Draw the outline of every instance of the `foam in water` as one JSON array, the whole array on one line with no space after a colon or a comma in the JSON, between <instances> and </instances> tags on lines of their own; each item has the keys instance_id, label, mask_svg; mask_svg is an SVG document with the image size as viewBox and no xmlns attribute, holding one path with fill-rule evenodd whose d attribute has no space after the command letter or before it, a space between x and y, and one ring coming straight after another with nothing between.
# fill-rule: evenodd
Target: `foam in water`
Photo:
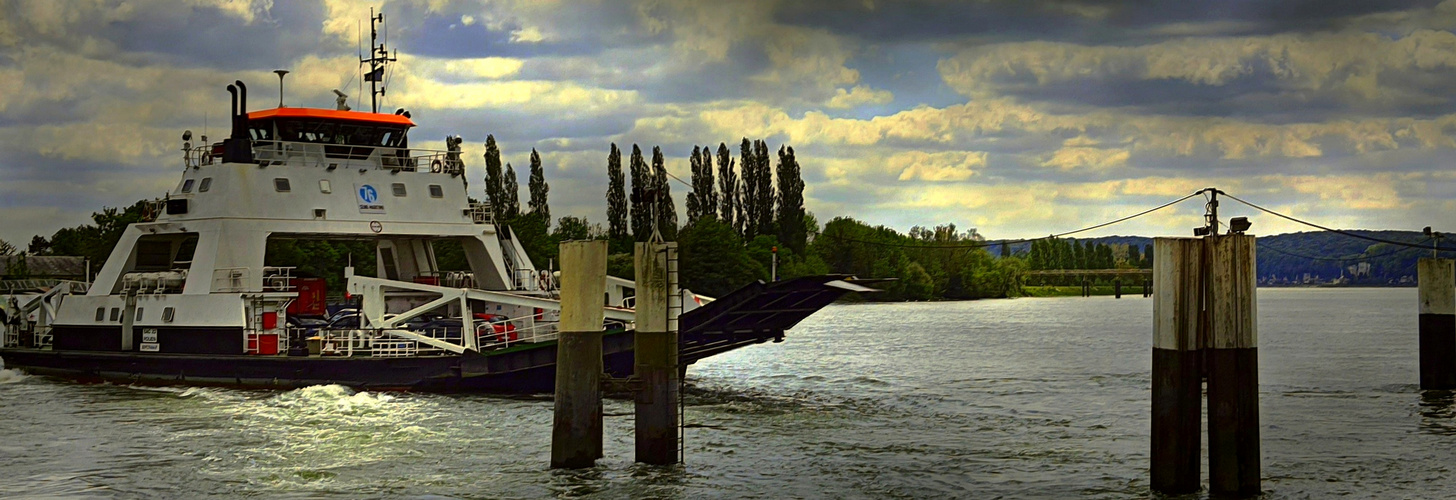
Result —
<instances>
[{"instance_id":1,"label":"foam in water","mask_svg":"<svg viewBox=\"0 0 1456 500\"><path fill-rule=\"evenodd\" d=\"M0 384L12 384L19 383L28 378L28 376L19 371L0 368Z\"/></svg>"}]
</instances>

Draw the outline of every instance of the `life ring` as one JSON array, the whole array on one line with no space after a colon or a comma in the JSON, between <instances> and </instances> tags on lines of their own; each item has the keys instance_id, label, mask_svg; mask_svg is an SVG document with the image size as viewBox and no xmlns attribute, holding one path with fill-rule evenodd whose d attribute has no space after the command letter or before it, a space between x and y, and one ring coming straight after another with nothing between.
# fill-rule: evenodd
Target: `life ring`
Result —
<instances>
[{"instance_id":1,"label":"life ring","mask_svg":"<svg viewBox=\"0 0 1456 500\"><path fill-rule=\"evenodd\" d=\"M548 271L542 271L538 274L538 283L539 289L543 290L547 290L549 285Z\"/></svg>"},{"instance_id":2,"label":"life ring","mask_svg":"<svg viewBox=\"0 0 1456 500\"><path fill-rule=\"evenodd\" d=\"M442 162L436 158L431 164L431 172L438 173L442 172Z\"/></svg>"},{"instance_id":3,"label":"life ring","mask_svg":"<svg viewBox=\"0 0 1456 500\"><path fill-rule=\"evenodd\" d=\"M201 163L205 165L210 165L212 162L212 156L210 152L206 152L202 154Z\"/></svg>"}]
</instances>

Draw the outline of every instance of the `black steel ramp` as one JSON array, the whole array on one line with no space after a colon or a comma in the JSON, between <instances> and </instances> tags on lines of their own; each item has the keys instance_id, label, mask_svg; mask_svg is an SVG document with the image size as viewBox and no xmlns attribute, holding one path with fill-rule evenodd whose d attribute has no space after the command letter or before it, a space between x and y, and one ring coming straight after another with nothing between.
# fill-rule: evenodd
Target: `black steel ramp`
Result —
<instances>
[{"instance_id":1,"label":"black steel ramp","mask_svg":"<svg viewBox=\"0 0 1456 500\"><path fill-rule=\"evenodd\" d=\"M856 283L880 281L876 280L857 280L848 275L823 275L802 277L771 283L757 281L693 310L683 313L679 318L679 363L685 366L707 357L749 345L761 343L771 340L781 341L785 331L847 293L879 291Z\"/></svg>"}]
</instances>

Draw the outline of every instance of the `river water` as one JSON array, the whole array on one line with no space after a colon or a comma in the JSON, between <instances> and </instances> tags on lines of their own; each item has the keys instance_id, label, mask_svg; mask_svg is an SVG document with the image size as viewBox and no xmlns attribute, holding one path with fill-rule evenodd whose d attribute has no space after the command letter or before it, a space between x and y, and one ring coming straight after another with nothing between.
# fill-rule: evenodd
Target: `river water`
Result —
<instances>
[{"instance_id":1,"label":"river water","mask_svg":"<svg viewBox=\"0 0 1456 500\"><path fill-rule=\"evenodd\" d=\"M334 385L282 392L85 385L0 370L0 497L130 498L287 497L492 498L1119 498L1148 497L1151 299L1074 297L941 303L835 305L790 331L785 342L751 347L702 361L687 374L685 466L660 468L632 463L632 408L627 401L607 401L605 458L589 471L548 470L552 402L547 398L354 392ZM1456 406L1450 393L1421 393L1418 382L1415 289L1260 289L1259 297L1262 470L1267 498L1456 498Z\"/></svg>"}]
</instances>

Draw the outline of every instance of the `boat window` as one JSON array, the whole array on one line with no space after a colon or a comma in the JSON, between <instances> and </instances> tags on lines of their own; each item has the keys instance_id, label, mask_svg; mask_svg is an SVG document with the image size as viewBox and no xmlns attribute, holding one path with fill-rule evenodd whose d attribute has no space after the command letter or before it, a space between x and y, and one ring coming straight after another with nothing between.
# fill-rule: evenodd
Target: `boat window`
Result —
<instances>
[{"instance_id":1,"label":"boat window","mask_svg":"<svg viewBox=\"0 0 1456 500\"><path fill-rule=\"evenodd\" d=\"M134 321L141 321L143 316L144 308L139 307L135 310Z\"/></svg>"},{"instance_id":2,"label":"boat window","mask_svg":"<svg viewBox=\"0 0 1456 500\"><path fill-rule=\"evenodd\" d=\"M165 271L171 268L173 252L173 243L169 237L162 236L146 235L137 241L134 269L138 271Z\"/></svg>"},{"instance_id":3,"label":"boat window","mask_svg":"<svg viewBox=\"0 0 1456 500\"><path fill-rule=\"evenodd\" d=\"M165 322L172 322L175 315L175 311L173 307L165 307L162 314L162 320Z\"/></svg>"},{"instance_id":4,"label":"boat window","mask_svg":"<svg viewBox=\"0 0 1456 500\"><path fill-rule=\"evenodd\" d=\"M334 143L336 124L324 121L286 120L280 120L279 127L279 140L300 142L323 143Z\"/></svg>"},{"instance_id":5,"label":"boat window","mask_svg":"<svg viewBox=\"0 0 1456 500\"><path fill-rule=\"evenodd\" d=\"M96 310L95 321L104 321L106 316L106 307L98 307Z\"/></svg>"},{"instance_id":6,"label":"boat window","mask_svg":"<svg viewBox=\"0 0 1456 500\"><path fill-rule=\"evenodd\" d=\"M195 181L194 179L186 179L183 184L181 191L183 193L190 193L192 189L193 185Z\"/></svg>"},{"instance_id":7,"label":"boat window","mask_svg":"<svg viewBox=\"0 0 1456 500\"><path fill-rule=\"evenodd\" d=\"M287 192L291 191L289 179L285 178L275 178L274 181L275 186L275 190L279 192Z\"/></svg>"},{"instance_id":8,"label":"boat window","mask_svg":"<svg viewBox=\"0 0 1456 500\"><path fill-rule=\"evenodd\" d=\"M211 178L210 177L202 179L202 180L198 187L198 192L205 192L209 191L211 182Z\"/></svg>"},{"instance_id":9,"label":"boat window","mask_svg":"<svg viewBox=\"0 0 1456 500\"><path fill-rule=\"evenodd\" d=\"M392 189L393 195L397 197L402 197L406 196L406 186L402 183L392 183Z\"/></svg>"},{"instance_id":10,"label":"boat window","mask_svg":"<svg viewBox=\"0 0 1456 500\"><path fill-rule=\"evenodd\" d=\"M319 188L322 193L327 194L331 193L331 184L329 180L324 179L319 181Z\"/></svg>"},{"instance_id":11,"label":"boat window","mask_svg":"<svg viewBox=\"0 0 1456 500\"><path fill-rule=\"evenodd\" d=\"M433 185L429 185L429 193L432 198L443 198L443 191L441 186L432 184Z\"/></svg>"},{"instance_id":12,"label":"boat window","mask_svg":"<svg viewBox=\"0 0 1456 500\"><path fill-rule=\"evenodd\" d=\"M250 122L249 127L249 134L253 140L269 141L274 140L273 133L273 124L271 120L268 121L258 121Z\"/></svg>"},{"instance_id":13,"label":"boat window","mask_svg":"<svg viewBox=\"0 0 1456 500\"><path fill-rule=\"evenodd\" d=\"M110 321L118 321L120 318L120 309L115 307L110 309Z\"/></svg>"}]
</instances>

